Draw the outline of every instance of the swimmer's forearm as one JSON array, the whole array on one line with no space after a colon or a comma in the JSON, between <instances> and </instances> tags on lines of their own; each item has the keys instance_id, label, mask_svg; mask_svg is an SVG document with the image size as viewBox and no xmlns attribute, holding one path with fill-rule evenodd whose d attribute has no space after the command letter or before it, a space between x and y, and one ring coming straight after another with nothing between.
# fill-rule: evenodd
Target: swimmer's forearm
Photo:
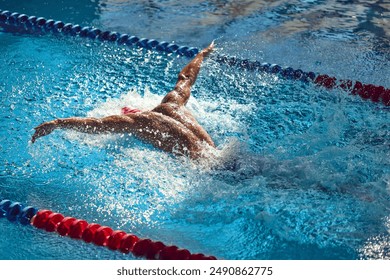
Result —
<instances>
[{"instance_id":1,"label":"swimmer's forearm","mask_svg":"<svg viewBox=\"0 0 390 280\"><path fill-rule=\"evenodd\" d=\"M183 68L179 75L179 79L188 79L192 85L194 84L196 80L200 70L201 65L205 57L206 57L211 53L214 48L214 42L212 42L208 47L199 52L193 60Z\"/></svg>"},{"instance_id":2,"label":"swimmer's forearm","mask_svg":"<svg viewBox=\"0 0 390 280\"><path fill-rule=\"evenodd\" d=\"M70 129L81 132L93 134L106 133L106 132L119 133L133 132L134 122L133 118L122 116L117 116L116 115L103 118L70 118L58 119L51 121L43 123L35 128L35 132L31 139L32 143L33 143L39 138L47 135L51 133L56 129Z\"/></svg>"},{"instance_id":3,"label":"swimmer's forearm","mask_svg":"<svg viewBox=\"0 0 390 280\"><path fill-rule=\"evenodd\" d=\"M54 124L57 129L69 129L81 132L90 133L97 133L102 132L102 125L100 120L95 118L64 118L62 119L57 119L53 121Z\"/></svg>"},{"instance_id":4,"label":"swimmer's forearm","mask_svg":"<svg viewBox=\"0 0 390 280\"><path fill-rule=\"evenodd\" d=\"M115 133L130 132L132 124L133 123L131 119L120 116L110 116L103 118L67 118L54 120L56 128L69 129L81 132L93 134L106 133L110 132Z\"/></svg>"}]
</instances>

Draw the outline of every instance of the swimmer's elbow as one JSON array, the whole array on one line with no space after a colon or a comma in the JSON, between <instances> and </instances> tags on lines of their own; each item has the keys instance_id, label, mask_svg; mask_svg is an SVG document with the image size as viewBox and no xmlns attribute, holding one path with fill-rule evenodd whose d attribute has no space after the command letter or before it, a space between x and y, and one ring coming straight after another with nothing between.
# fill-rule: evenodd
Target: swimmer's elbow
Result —
<instances>
[{"instance_id":1,"label":"swimmer's elbow","mask_svg":"<svg viewBox=\"0 0 390 280\"><path fill-rule=\"evenodd\" d=\"M178 78L177 86L178 85L184 86L193 85L195 82L194 75L193 71L189 70L190 71L184 72L179 73Z\"/></svg>"}]
</instances>

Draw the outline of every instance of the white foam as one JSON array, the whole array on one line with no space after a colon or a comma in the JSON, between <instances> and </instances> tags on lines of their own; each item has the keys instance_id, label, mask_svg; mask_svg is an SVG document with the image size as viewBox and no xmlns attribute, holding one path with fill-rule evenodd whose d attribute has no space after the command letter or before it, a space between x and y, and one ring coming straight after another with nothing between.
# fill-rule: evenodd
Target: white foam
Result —
<instances>
[{"instance_id":1,"label":"white foam","mask_svg":"<svg viewBox=\"0 0 390 280\"><path fill-rule=\"evenodd\" d=\"M253 103L245 104L240 104L234 101L222 99L214 100L198 100L192 95L187 105L188 108L205 128L218 145L219 151L208 151L212 155L211 159L216 161L213 165L228 161L230 157L237 153L240 148L241 143L236 139L225 137L228 133L245 134L246 129L239 117L248 114L253 110L255 105ZM142 95L135 89L128 91L117 98L109 98L103 102L96 104L95 108L88 112L85 116L92 117L102 117L121 114L121 108L127 106L144 110L150 110L157 106L161 101L163 96L152 93L147 86ZM67 130L66 137L71 141L78 141L88 145L104 148L108 145L115 145L113 142L120 140L124 135L107 134L101 135L90 135Z\"/></svg>"},{"instance_id":2,"label":"white foam","mask_svg":"<svg viewBox=\"0 0 390 280\"><path fill-rule=\"evenodd\" d=\"M217 150L213 149L207 151L208 159L200 161L193 161L184 157L176 157L152 147L125 135L115 134L92 135L69 131L65 135L68 140L105 150L114 158L111 170L117 170L110 173L110 181L121 182L127 192L132 192L131 182L136 182L138 190L145 189L149 194L153 203L165 208L184 199L188 193L195 187L200 188L198 183L194 186L194 182L198 182L200 177L204 178L203 182L206 187L207 181L214 180L215 170L221 170L221 172L236 172L234 165L238 165L243 173L247 170L259 167L253 164L254 159L248 160L248 152L244 143L235 138L228 138L223 135L227 132L245 133L245 127L239 117L250 112L253 108L254 104L240 104L227 100L212 101L208 100L198 100L192 96L187 105L189 109L210 134L212 138L217 138L220 142ZM150 110L161 102L162 96L150 92L146 87L142 95L134 89L116 98L112 98L100 103L86 115L90 117L102 117L120 113L120 109L124 106L134 107L143 110ZM101 183L101 191L105 192L109 187L106 176ZM150 208L147 213L153 213L158 209ZM196 192L204 192L201 188Z\"/></svg>"}]
</instances>

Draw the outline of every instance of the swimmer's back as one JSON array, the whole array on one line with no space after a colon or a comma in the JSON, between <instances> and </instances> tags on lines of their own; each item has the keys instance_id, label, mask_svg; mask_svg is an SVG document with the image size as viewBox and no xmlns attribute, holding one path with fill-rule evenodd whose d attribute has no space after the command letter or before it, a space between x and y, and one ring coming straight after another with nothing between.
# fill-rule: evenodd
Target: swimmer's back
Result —
<instances>
[{"instance_id":1,"label":"swimmer's back","mask_svg":"<svg viewBox=\"0 0 390 280\"><path fill-rule=\"evenodd\" d=\"M188 155L192 158L197 158L201 156L202 147L203 145L203 140L196 136L194 132L189 129L185 125L171 117L165 115L161 113L152 111L148 111L140 113L127 115L127 117L132 118L135 122L136 126L131 131L136 136L141 139L150 143L156 147L168 152L184 155Z\"/></svg>"}]
</instances>

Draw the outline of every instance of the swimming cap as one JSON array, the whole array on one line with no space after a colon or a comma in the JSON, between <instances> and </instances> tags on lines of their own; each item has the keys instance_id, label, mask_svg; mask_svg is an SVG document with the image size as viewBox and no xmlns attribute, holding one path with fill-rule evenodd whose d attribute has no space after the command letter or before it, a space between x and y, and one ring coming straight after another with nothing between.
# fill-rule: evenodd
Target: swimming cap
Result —
<instances>
[{"instance_id":1,"label":"swimming cap","mask_svg":"<svg viewBox=\"0 0 390 280\"><path fill-rule=\"evenodd\" d=\"M132 114L141 112L141 110L134 108L128 107L124 107L121 109L121 113L124 115L128 114Z\"/></svg>"}]
</instances>

